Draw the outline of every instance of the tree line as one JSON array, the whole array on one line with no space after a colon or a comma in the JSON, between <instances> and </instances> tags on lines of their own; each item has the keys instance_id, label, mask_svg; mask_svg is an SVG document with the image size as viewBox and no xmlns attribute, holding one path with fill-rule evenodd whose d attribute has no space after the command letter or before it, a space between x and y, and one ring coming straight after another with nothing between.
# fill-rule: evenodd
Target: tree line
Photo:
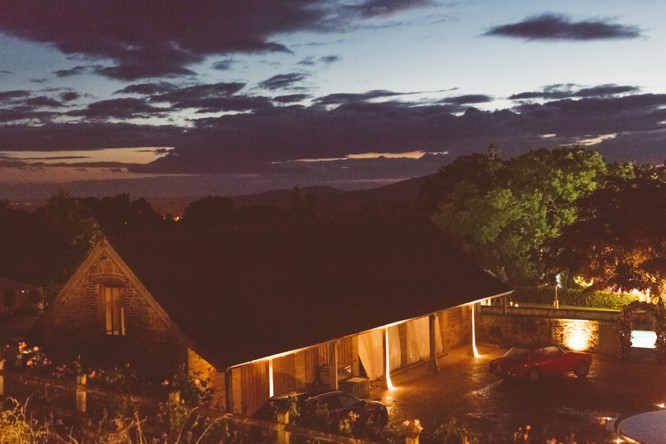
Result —
<instances>
[{"instance_id":1,"label":"tree line","mask_svg":"<svg viewBox=\"0 0 666 444\"><path fill-rule=\"evenodd\" d=\"M230 197L209 196L192 201L185 209L182 217L159 214L145 198L131 200L129 194L120 194L110 197L99 198L91 197L80 198L63 191L56 192L42 206L31 212L12 206L7 200L0 200L0 276L5 276L43 286L47 299L53 297L95 244L105 235L111 236L132 233L151 233L167 230L178 230L256 227L280 224L309 222L317 218L317 203L315 194L301 191L297 186L292 192L290 202L284 207L261 205L236 207Z\"/></svg>"}]
</instances>

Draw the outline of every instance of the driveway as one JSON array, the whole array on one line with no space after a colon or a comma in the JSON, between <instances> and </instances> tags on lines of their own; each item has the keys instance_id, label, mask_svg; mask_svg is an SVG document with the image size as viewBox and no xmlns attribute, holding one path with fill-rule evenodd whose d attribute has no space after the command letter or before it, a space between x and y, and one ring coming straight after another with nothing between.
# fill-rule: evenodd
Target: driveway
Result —
<instances>
[{"instance_id":1,"label":"driveway","mask_svg":"<svg viewBox=\"0 0 666 444\"><path fill-rule=\"evenodd\" d=\"M377 384L372 390L372 397L383 401L388 407L392 424L398 425L404 419L420 418L426 435L452 416L461 420L483 436L482 442L506 442L519 427L530 425L532 435L564 439L574 433L577 442L606 442L612 435L612 421L621 415L651 408L666 401L666 366L656 364L651 351L641 355L640 362L620 363L614 356L594 355L592 368L587 378L579 379L571 374L533 384L523 381L503 381L498 377L488 373L488 364L492 359L502 356L507 349L479 346L480 358L468 357L466 348L457 349L439 359L440 373L430 372L425 364L393 375L392 379L396 389L384 390Z\"/></svg>"}]
</instances>

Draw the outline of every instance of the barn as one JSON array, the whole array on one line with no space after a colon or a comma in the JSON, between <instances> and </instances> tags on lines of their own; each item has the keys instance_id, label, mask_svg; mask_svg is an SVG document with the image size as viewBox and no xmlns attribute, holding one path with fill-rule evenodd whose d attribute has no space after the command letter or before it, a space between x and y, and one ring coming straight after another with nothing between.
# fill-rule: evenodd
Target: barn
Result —
<instances>
[{"instance_id":1,"label":"barn","mask_svg":"<svg viewBox=\"0 0 666 444\"><path fill-rule=\"evenodd\" d=\"M212 381L217 402L227 410L250 415L272 394L317 383L363 395L370 381L380 379L390 386L390 372L426 361L436 366L436 356L473 341L474 305L510 293L510 288L477 267L425 216L327 222L237 230L173 231L105 238L92 250L41 318L37 330L49 352L65 360L80 355L88 364L115 365L129 362L155 378L171 375L180 365Z\"/></svg>"}]
</instances>

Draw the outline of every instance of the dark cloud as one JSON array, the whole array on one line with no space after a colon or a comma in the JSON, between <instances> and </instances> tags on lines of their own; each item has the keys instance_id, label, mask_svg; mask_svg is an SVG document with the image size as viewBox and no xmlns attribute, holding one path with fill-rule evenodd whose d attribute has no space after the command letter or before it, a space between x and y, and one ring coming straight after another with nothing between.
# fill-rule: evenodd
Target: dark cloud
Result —
<instances>
[{"instance_id":1,"label":"dark cloud","mask_svg":"<svg viewBox=\"0 0 666 444\"><path fill-rule=\"evenodd\" d=\"M409 8L433 5L433 2L429 0L367 0L358 5L347 7L363 17L372 17L392 14Z\"/></svg>"},{"instance_id":2,"label":"dark cloud","mask_svg":"<svg viewBox=\"0 0 666 444\"><path fill-rule=\"evenodd\" d=\"M84 74L90 71L90 68L85 66L77 66L70 69L64 70L58 70L53 72L56 76L61 77L67 77Z\"/></svg>"},{"instance_id":3,"label":"dark cloud","mask_svg":"<svg viewBox=\"0 0 666 444\"><path fill-rule=\"evenodd\" d=\"M338 61L342 58L337 55L330 55L328 56L323 56L316 59L312 56L305 57L297 63L298 65L309 66L315 66L317 62L324 64L330 64Z\"/></svg>"},{"instance_id":4,"label":"dark cloud","mask_svg":"<svg viewBox=\"0 0 666 444\"><path fill-rule=\"evenodd\" d=\"M312 97L306 94L292 94L288 95L284 95L273 97L273 101L280 103L292 103L299 102L306 99L310 97Z\"/></svg>"},{"instance_id":5,"label":"dark cloud","mask_svg":"<svg viewBox=\"0 0 666 444\"><path fill-rule=\"evenodd\" d=\"M157 83L148 83L136 84L130 85L122 89L115 91L114 94L129 94L150 95L154 95L167 93L178 89L177 85L167 82L161 82Z\"/></svg>"},{"instance_id":6,"label":"dark cloud","mask_svg":"<svg viewBox=\"0 0 666 444\"><path fill-rule=\"evenodd\" d=\"M27 105L37 107L61 107L62 103L50 97L44 96L35 96L37 97L32 97L28 99L23 102Z\"/></svg>"},{"instance_id":7,"label":"dark cloud","mask_svg":"<svg viewBox=\"0 0 666 444\"><path fill-rule=\"evenodd\" d=\"M336 55L331 55L327 56L324 56L319 58L319 61L325 64L330 64L338 61L342 58L340 56Z\"/></svg>"},{"instance_id":8,"label":"dark cloud","mask_svg":"<svg viewBox=\"0 0 666 444\"><path fill-rule=\"evenodd\" d=\"M640 91L640 87L625 85L605 84L592 87L581 88L577 85L573 84L555 84L546 86L540 91L536 91L524 92L512 95L508 98L512 100L545 99L556 99L581 97L603 97L629 93L634 93Z\"/></svg>"},{"instance_id":9,"label":"dark cloud","mask_svg":"<svg viewBox=\"0 0 666 444\"><path fill-rule=\"evenodd\" d=\"M1 69L0 70L0 74L5 75L10 75L15 73L12 71Z\"/></svg>"},{"instance_id":10,"label":"dark cloud","mask_svg":"<svg viewBox=\"0 0 666 444\"><path fill-rule=\"evenodd\" d=\"M30 91L24 90L10 90L8 91L0 91L0 105L3 102L12 102L17 99L21 99L26 98L30 96Z\"/></svg>"},{"instance_id":11,"label":"dark cloud","mask_svg":"<svg viewBox=\"0 0 666 444\"><path fill-rule=\"evenodd\" d=\"M225 70L230 70L234 62L232 59L224 59L213 63L212 68L216 70L227 71Z\"/></svg>"},{"instance_id":12,"label":"dark cloud","mask_svg":"<svg viewBox=\"0 0 666 444\"><path fill-rule=\"evenodd\" d=\"M84 150L114 147L171 146L175 141L179 141L185 131L181 128L165 125L160 126L138 125L123 123L80 122L76 123L50 123L46 127L22 125L8 125L0 126L0 150L15 150L19 148L26 150Z\"/></svg>"},{"instance_id":13,"label":"dark cloud","mask_svg":"<svg viewBox=\"0 0 666 444\"><path fill-rule=\"evenodd\" d=\"M80 94L76 92L70 91L65 91L67 92L63 92L60 94L60 98L65 102L69 102L78 99L80 96Z\"/></svg>"},{"instance_id":14,"label":"dark cloud","mask_svg":"<svg viewBox=\"0 0 666 444\"><path fill-rule=\"evenodd\" d=\"M104 100L96 102L90 104L84 109L69 112L68 114L72 116L79 116L90 119L105 119L109 118L126 119L141 117L158 117L164 114L166 110L154 107L142 99L128 98L121 98L117 99Z\"/></svg>"},{"instance_id":15,"label":"dark cloud","mask_svg":"<svg viewBox=\"0 0 666 444\"><path fill-rule=\"evenodd\" d=\"M297 63L298 65L309 66L314 66L315 64L315 58L311 56L308 56L304 58Z\"/></svg>"},{"instance_id":16,"label":"dark cloud","mask_svg":"<svg viewBox=\"0 0 666 444\"><path fill-rule=\"evenodd\" d=\"M316 103L323 105L336 105L356 103L361 102L365 102L372 99L390 97L405 95L406 93L395 92L384 90L374 90L364 93L336 93L327 95L316 99Z\"/></svg>"},{"instance_id":17,"label":"dark cloud","mask_svg":"<svg viewBox=\"0 0 666 444\"><path fill-rule=\"evenodd\" d=\"M41 149L140 146L176 146L175 151L164 158L137 170L159 173L281 173L286 167L284 162L295 159L332 158L358 153L375 152L393 153L418 150L433 152L449 151L453 157L483 150L491 143L499 144L507 157L538 147L554 147L608 134L618 134L617 138L598 144L599 150L608 150L618 157L621 153L617 140L634 141L641 134L652 135L640 148L648 160L663 151L664 133L662 121L666 121L666 94L633 94L630 86L601 85L582 88L575 85L552 85L551 92L586 95L582 97L545 98L537 103L522 101L511 109L484 111L467 105L493 99L482 94L458 95L433 104L406 100L407 93L377 90L356 94L333 94L316 99L312 105L287 105L309 99L302 93L272 98L237 94L244 85L217 84L184 87L139 98L126 98L98 102L68 115L84 118L76 124L64 125L49 121L54 116L35 107L6 105L0 112L0 122L12 122L12 125L0 125L0 148L20 146L24 149ZM101 123L106 118L126 119L155 115L188 107L198 112L241 111L193 120L191 128ZM631 145L625 145L626 160L634 160ZM46 123L39 127L25 123L32 120ZM170 106L162 108L153 105L157 100ZM402 95L401 101L376 99L389 99ZM398 164L382 162L383 168ZM554 138L542 138L546 134L557 134Z\"/></svg>"},{"instance_id":18,"label":"dark cloud","mask_svg":"<svg viewBox=\"0 0 666 444\"><path fill-rule=\"evenodd\" d=\"M441 103L446 103L459 105L479 103L487 103L492 101L493 97L487 95L479 94L471 94L469 95L463 95L445 98L441 100Z\"/></svg>"},{"instance_id":19,"label":"dark cloud","mask_svg":"<svg viewBox=\"0 0 666 444\"><path fill-rule=\"evenodd\" d=\"M547 13L542 15L530 17L520 22L496 26L484 33L485 36L496 36L518 38L532 40L583 40L620 39L637 38L642 35L638 27L618 24L603 20L574 21L563 15Z\"/></svg>"},{"instance_id":20,"label":"dark cloud","mask_svg":"<svg viewBox=\"0 0 666 444\"><path fill-rule=\"evenodd\" d=\"M282 74L276 75L268 79L258 83L258 86L265 89L274 90L280 89L293 88L293 85L303 80L309 76L305 73L301 73L293 72L295 73Z\"/></svg>"}]
</instances>

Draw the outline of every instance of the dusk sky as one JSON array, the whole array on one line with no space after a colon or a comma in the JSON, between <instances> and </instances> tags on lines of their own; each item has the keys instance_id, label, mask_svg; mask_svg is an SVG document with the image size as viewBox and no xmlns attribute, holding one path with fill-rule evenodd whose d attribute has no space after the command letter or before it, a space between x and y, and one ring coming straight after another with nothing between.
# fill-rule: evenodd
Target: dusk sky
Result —
<instances>
[{"instance_id":1,"label":"dusk sky","mask_svg":"<svg viewBox=\"0 0 666 444\"><path fill-rule=\"evenodd\" d=\"M344 189L365 188L432 173L457 156L485 150L490 143L499 145L505 158L533 149L582 143L597 149L609 160L663 163L666 158L666 5L662 0L478 1L378 0L317 1L309 0L180 1L0 0L0 198L46 197L60 187L81 195L129 192L134 196L165 196L230 195L319 183Z\"/></svg>"}]
</instances>

